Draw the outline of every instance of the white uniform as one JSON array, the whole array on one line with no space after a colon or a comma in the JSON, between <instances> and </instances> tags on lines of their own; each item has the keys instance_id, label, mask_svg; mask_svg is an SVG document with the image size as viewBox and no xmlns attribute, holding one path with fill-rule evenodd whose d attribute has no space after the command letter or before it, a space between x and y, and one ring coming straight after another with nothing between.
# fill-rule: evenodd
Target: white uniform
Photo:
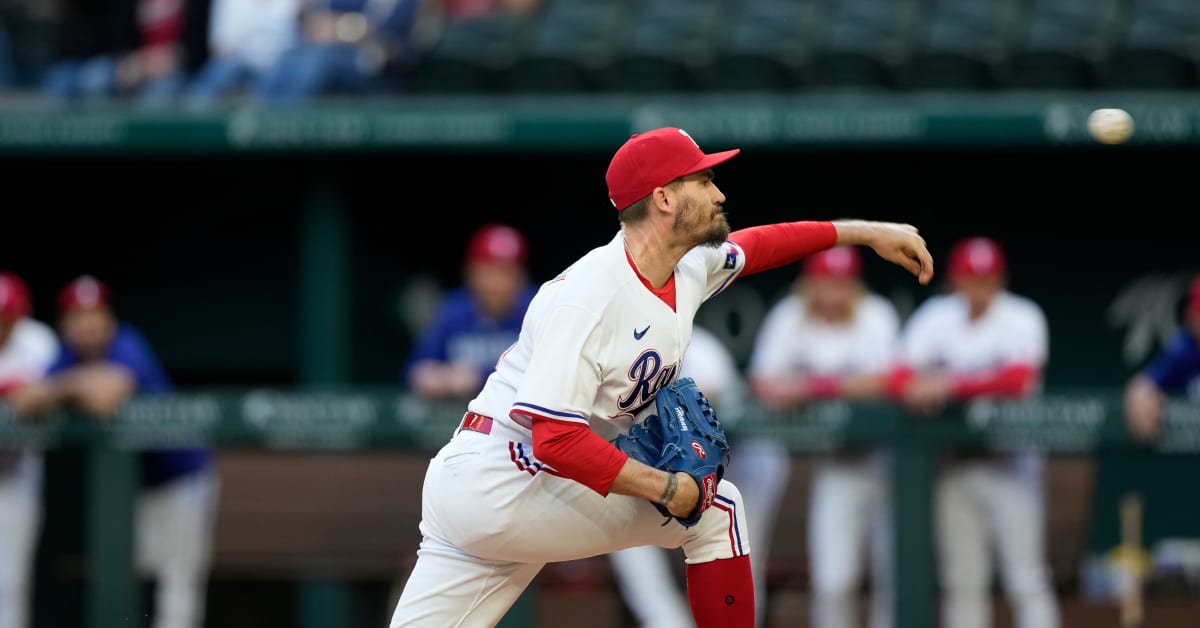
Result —
<instances>
[{"instance_id":1,"label":"white uniform","mask_svg":"<svg viewBox=\"0 0 1200 628\"><path fill-rule=\"evenodd\" d=\"M689 564L749 555L750 546L741 496L731 482L721 481L712 506L691 529L666 519L648 500L615 494L604 496L542 463L532 448L532 434L520 413L586 425L609 441L628 430L637 413L651 404L658 389L678 377L680 362L691 338L693 318L700 305L731 282L745 266L745 256L736 244L695 248L683 257L674 271L674 309L644 285L628 259L620 231L609 243L594 249L542 287L528 309L519 339L501 358L480 394L468 404L469 411L492 418L489 434L460 429L430 462L423 485L422 536L418 557L393 614L391 627L494 626L546 562L581 559L641 545L682 548Z\"/></svg>"},{"instance_id":2,"label":"white uniform","mask_svg":"<svg viewBox=\"0 0 1200 628\"><path fill-rule=\"evenodd\" d=\"M857 596L864 574L867 539L872 541L872 628L891 628L890 527L884 457L877 453L865 456L837 457L819 462L814 468L809 509L808 545L813 593L812 620L816 628L849 628L859 626ZM893 366L898 346L899 318L890 301L868 292L857 304L852 318L845 324L834 325L808 314L806 301L799 295L791 294L773 306L760 326L749 367L752 376L776 377L800 374L819 376L852 376L884 373Z\"/></svg>"},{"instance_id":3,"label":"white uniform","mask_svg":"<svg viewBox=\"0 0 1200 628\"><path fill-rule=\"evenodd\" d=\"M1044 547L1043 460L1035 451L1004 456L953 457L942 469L936 489L936 534L943 594L943 625L959 628L983 628L991 623L992 548L994 544L1003 585L1013 604L1018 628L1056 628L1060 622ZM939 295L924 302L911 316L903 337L905 363L920 371L938 370L956 374L983 374L1008 365L1026 365L1041 369L1048 358L1048 326L1041 308L1029 299L1004 291L997 294L979 320L970 321L967 302L960 294Z\"/></svg>"},{"instance_id":4,"label":"white uniform","mask_svg":"<svg viewBox=\"0 0 1200 628\"><path fill-rule=\"evenodd\" d=\"M27 449L0 451L0 628L25 628L30 625L29 608L32 583L32 565L41 525L42 453ZM0 384L26 383L42 378L57 356L58 342L54 332L48 325L30 318L17 320L6 343L0 347Z\"/></svg>"},{"instance_id":5,"label":"white uniform","mask_svg":"<svg viewBox=\"0 0 1200 628\"><path fill-rule=\"evenodd\" d=\"M655 546L639 546L610 554L618 585L627 604L640 625L646 628L690 628L695 626L686 598L668 561L669 553ZM719 417L723 415L722 408L739 408L746 392L744 381L733 356L719 338L704 327L693 327L692 337L681 368L680 377L691 377L714 404ZM755 499L762 487L784 485L774 476L747 474L746 488L740 487L744 500L755 514L749 521L750 537L755 539L756 551L750 558L755 579L755 604L762 608L766 588L761 586L759 575L764 567L772 516L767 516L764 511L777 505L777 501ZM733 443L737 454L732 456L725 476L734 481L733 470L743 460L739 468L755 464L747 459L756 455L742 446L754 443ZM758 613L759 624L764 621L762 614Z\"/></svg>"}]
</instances>

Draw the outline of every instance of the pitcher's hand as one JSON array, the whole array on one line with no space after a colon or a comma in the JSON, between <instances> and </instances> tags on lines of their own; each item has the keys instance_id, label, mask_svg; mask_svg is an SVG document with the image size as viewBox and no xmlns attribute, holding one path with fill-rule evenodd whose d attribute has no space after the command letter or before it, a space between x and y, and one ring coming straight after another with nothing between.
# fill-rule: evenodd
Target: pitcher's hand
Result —
<instances>
[{"instance_id":1,"label":"pitcher's hand","mask_svg":"<svg viewBox=\"0 0 1200 628\"><path fill-rule=\"evenodd\" d=\"M919 234L916 226L900 223L857 220L842 220L833 222L838 232L838 244L864 245L873 249L880 257L904 268L916 276L922 285L927 285L932 279L934 273L933 260L924 240Z\"/></svg>"}]
</instances>

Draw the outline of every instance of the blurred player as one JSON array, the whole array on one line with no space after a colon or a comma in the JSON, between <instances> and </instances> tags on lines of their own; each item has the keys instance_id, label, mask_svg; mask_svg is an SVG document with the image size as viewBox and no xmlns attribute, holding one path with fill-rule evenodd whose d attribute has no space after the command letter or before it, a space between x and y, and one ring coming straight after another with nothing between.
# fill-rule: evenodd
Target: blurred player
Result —
<instances>
[{"instance_id":1,"label":"blurred player","mask_svg":"<svg viewBox=\"0 0 1200 628\"><path fill-rule=\"evenodd\" d=\"M141 488L136 507L136 555L138 567L153 578L156 591L152 628L198 628L203 625L208 571L218 484L210 451L204 447L145 451L141 455ZM90 276L81 276L64 287L59 296L59 330L62 346L46 380L31 386L39 412L64 404L97 416L107 416L115 413L121 403L134 394L165 394L173 391L172 383L149 344L135 327L116 318L108 286Z\"/></svg>"},{"instance_id":2,"label":"blurred player","mask_svg":"<svg viewBox=\"0 0 1200 628\"><path fill-rule=\"evenodd\" d=\"M535 290L529 279L526 267L528 245L523 235L511 226L489 223L477 229L468 242L464 258L464 284L444 295L437 307L432 321L416 340L405 368L405 380L415 393L427 399L468 398L478 393L503 351L516 342L521 323Z\"/></svg>"},{"instance_id":3,"label":"blurred player","mask_svg":"<svg viewBox=\"0 0 1200 628\"><path fill-rule=\"evenodd\" d=\"M981 397L1022 398L1039 393L1048 351L1048 324L1039 305L1007 290L1007 265L1003 249L992 239L977 237L959 241L950 252L947 277L953 292L929 298L914 311L903 332L903 366L895 371L889 387L910 410L921 417L936 414L948 403ZM1059 626L1058 606L1045 553L1043 487L1043 459L1038 452L991 454L979 451L952 452L944 462L936 489L936 533L942 594L942 615L944 628L982 628L990 625L992 616L991 595L993 548L1004 588L1013 607L1017 628L1053 628Z\"/></svg>"},{"instance_id":4,"label":"blurred player","mask_svg":"<svg viewBox=\"0 0 1200 628\"><path fill-rule=\"evenodd\" d=\"M740 493L730 481L702 484L685 472L671 473L634 460L610 442L624 433L664 386L676 380L698 308L739 277L782 266L838 244L866 245L927 283L934 269L923 240L912 226L864 221L803 221L750 227L731 233L722 207L726 199L713 181L713 167L736 156L736 150L707 154L681 128L665 127L632 136L614 154L605 177L620 229L541 287L530 304L517 344L505 352L479 394L469 402L460 428L429 462L422 490L421 542L417 560L393 613L391 627L491 626L498 622L546 563L575 560L645 545L684 549L689 606L699 628L751 628L754 624L754 595L749 556L751 550ZM697 517L695 525L683 526L678 518Z\"/></svg>"},{"instance_id":5,"label":"blurred player","mask_svg":"<svg viewBox=\"0 0 1200 628\"><path fill-rule=\"evenodd\" d=\"M610 554L618 585L627 604L640 625L645 628L689 628L695 626L685 594L678 586L676 576L668 561L669 553L661 548L650 546L639 546ZM741 409L745 393L745 384L733 356L720 339L704 327L695 326L680 369L680 377L692 377L721 416L723 408ZM765 594L759 586L758 573L767 553L766 533L756 526L757 518L749 520L750 538L754 538L756 551L751 556L751 566L755 576L757 607L763 608L758 596ZM744 451L741 441L733 445L739 453L731 460L741 460L755 455ZM743 489L742 494L750 508L757 512L758 505L748 496L755 489ZM771 478L746 475L749 484L770 483ZM726 476L732 478L732 462Z\"/></svg>"},{"instance_id":6,"label":"blurred player","mask_svg":"<svg viewBox=\"0 0 1200 628\"><path fill-rule=\"evenodd\" d=\"M1167 344L1146 367L1130 378L1125 387L1124 402L1126 419L1130 429L1138 439L1149 442L1158 436L1165 397L1170 396L1184 397L1200 401L1200 276L1192 281L1181 325Z\"/></svg>"},{"instance_id":7,"label":"blurred player","mask_svg":"<svg viewBox=\"0 0 1200 628\"><path fill-rule=\"evenodd\" d=\"M40 531L42 512L41 498L43 463L41 452L27 449L0 450L0 628L26 628L31 625L29 608L32 589L33 560ZM32 318L30 294L24 282L12 272L0 272L0 398L4 398L17 414L28 412L24 394L26 387L44 376L58 352L58 342L51 327Z\"/></svg>"},{"instance_id":8,"label":"blurred player","mask_svg":"<svg viewBox=\"0 0 1200 628\"><path fill-rule=\"evenodd\" d=\"M807 258L793 292L770 309L759 330L750 364L750 380L755 395L765 406L787 411L812 400L840 398L855 399L882 398L896 353L900 319L889 301L867 290L861 279L862 262L856 248L838 247ZM854 628L858 627L858 593L864 577L868 540L871 544L872 610L870 624L873 628L891 628L890 527L881 453L839 453L815 466L811 490L808 545L813 593L812 622L816 628ZM782 465L787 463L780 453L771 453ZM748 454L742 448L743 457L762 457L761 453Z\"/></svg>"}]
</instances>

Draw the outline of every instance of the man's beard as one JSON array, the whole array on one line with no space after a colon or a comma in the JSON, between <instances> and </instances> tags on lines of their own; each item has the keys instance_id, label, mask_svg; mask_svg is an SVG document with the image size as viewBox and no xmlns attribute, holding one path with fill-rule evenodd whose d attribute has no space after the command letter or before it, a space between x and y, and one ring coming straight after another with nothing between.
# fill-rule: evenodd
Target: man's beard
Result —
<instances>
[{"instance_id":1,"label":"man's beard","mask_svg":"<svg viewBox=\"0 0 1200 628\"><path fill-rule=\"evenodd\" d=\"M712 248L717 248L725 242L731 230L720 206L711 209L719 214L719 221L706 229L704 233L698 236L696 246L706 246ZM696 227L684 224L684 216L699 213L696 204L689 199L682 204L675 220L673 227L676 232L689 231L694 231ZM706 215L711 222L712 213Z\"/></svg>"}]
</instances>

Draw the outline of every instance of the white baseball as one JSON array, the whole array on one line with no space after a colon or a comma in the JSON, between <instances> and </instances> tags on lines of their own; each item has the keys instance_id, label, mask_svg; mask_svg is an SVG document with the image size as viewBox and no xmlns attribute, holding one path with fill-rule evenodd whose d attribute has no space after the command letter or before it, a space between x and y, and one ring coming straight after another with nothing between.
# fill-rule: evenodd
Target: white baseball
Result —
<instances>
[{"instance_id":1,"label":"white baseball","mask_svg":"<svg viewBox=\"0 0 1200 628\"><path fill-rule=\"evenodd\" d=\"M1088 117L1087 126L1090 135L1097 141L1104 144L1120 144L1126 142L1131 136L1134 130L1134 122L1130 114L1122 108L1102 108L1093 111Z\"/></svg>"}]
</instances>

